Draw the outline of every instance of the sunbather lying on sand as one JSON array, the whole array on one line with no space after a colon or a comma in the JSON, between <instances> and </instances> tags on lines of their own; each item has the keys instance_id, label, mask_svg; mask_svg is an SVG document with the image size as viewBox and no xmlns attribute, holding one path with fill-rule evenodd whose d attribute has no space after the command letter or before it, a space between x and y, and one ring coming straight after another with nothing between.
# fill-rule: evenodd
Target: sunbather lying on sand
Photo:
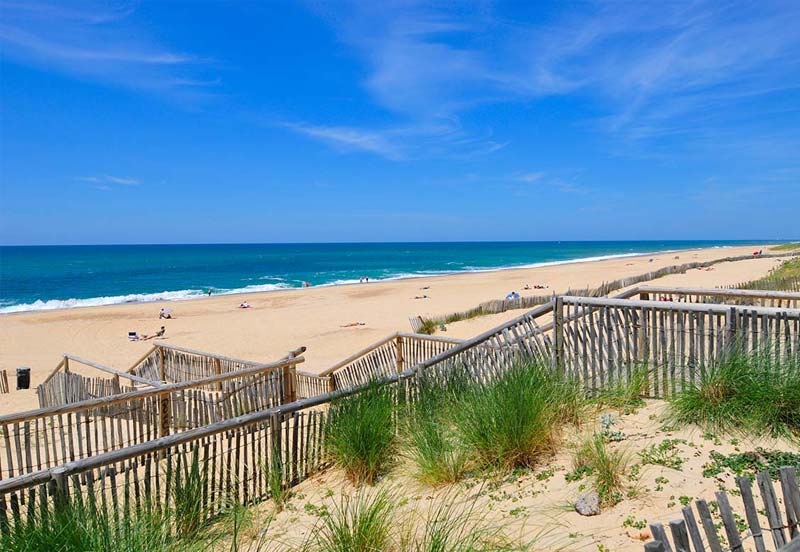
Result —
<instances>
[{"instance_id":1,"label":"sunbather lying on sand","mask_svg":"<svg viewBox=\"0 0 800 552\"><path fill-rule=\"evenodd\" d=\"M362 326L366 325L366 323L360 322L354 322L347 324L340 326L340 327L344 328L351 327Z\"/></svg>"},{"instance_id":2,"label":"sunbather lying on sand","mask_svg":"<svg viewBox=\"0 0 800 552\"><path fill-rule=\"evenodd\" d=\"M149 340L151 339L163 337L165 333L165 327L161 326L160 330L158 330L155 334L149 335L144 335L140 336L139 340Z\"/></svg>"}]
</instances>

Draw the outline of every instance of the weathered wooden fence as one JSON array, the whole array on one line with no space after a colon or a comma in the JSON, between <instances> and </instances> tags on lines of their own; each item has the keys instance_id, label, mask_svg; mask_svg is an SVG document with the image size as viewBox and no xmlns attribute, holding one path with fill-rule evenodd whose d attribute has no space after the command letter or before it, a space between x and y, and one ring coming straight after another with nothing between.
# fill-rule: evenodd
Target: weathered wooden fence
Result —
<instances>
[{"instance_id":1,"label":"weathered wooden fence","mask_svg":"<svg viewBox=\"0 0 800 552\"><path fill-rule=\"evenodd\" d=\"M589 389L599 389L608 384L628 381L637 366L647 367L650 375L649 394L653 397L667 397L694 381L700 372L728 352L760 350L768 346L771 353L779 357L795 356L800 349L800 310L765 307L748 307L604 298L558 297L554 302L555 316L554 340L558 343L554 354L555 362L582 380Z\"/></svg>"},{"instance_id":2,"label":"weathered wooden fence","mask_svg":"<svg viewBox=\"0 0 800 552\"><path fill-rule=\"evenodd\" d=\"M681 386L688 374L682 366L702 365L734 347L748 348L775 339L784 355L797 353L800 310L583 297L559 297L477 337L457 343L439 338L406 350L405 335L400 356L397 341L390 339L335 366L328 376L338 385L336 391L283 404L255 404L249 413L226 412L222 419L166 436L157 430L171 423L174 393L196 387L202 390L229 378L250 376L257 367L213 376L196 381L164 385L156 389L95 400L91 408L152 400L152 408L132 408L137 412L157 412L158 419L141 423L129 416L130 425L115 449L105 448L98 435L108 436L110 431L96 425L84 432L85 426L105 417L96 415L67 417L77 412L68 406L42 413L34 424L29 417L1 418L10 478L0 481L0 525L31 516L53 500L62 500L71 495L98 495L101 506L116 513L137 504L168 504L175 499L168 494L180 474L197 466L203 499L213 513L234 503L247 504L268 497L270 466L279 464L284 481L291 485L326 465L323 437L326 405L336 398L358 393L365 380L374 376L386 385L411 386L409 396L418 379L445 377L455 369L481 382L490 382L524 356L537 356L549 359L555 369L565 370L579 378L590 391L630 376L627 368L641 362L658 369L658 379L651 387L652 396L665 396ZM280 381L294 381L289 367L303 361L301 357L286 359L271 367L285 375ZM91 450L81 444L88 437ZM403 358L403 367L398 369L397 358ZM365 362L366 357L383 360ZM273 450L281 461L274 461Z\"/></svg>"},{"instance_id":3,"label":"weathered wooden fence","mask_svg":"<svg viewBox=\"0 0 800 552\"><path fill-rule=\"evenodd\" d=\"M0 394L4 394L9 393L9 386L7 372L5 368L0 371Z\"/></svg>"},{"instance_id":4,"label":"weathered wooden fence","mask_svg":"<svg viewBox=\"0 0 800 552\"><path fill-rule=\"evenodd\" d=\"M733 256L701 262L693 262L663 267L657 270L604 283L599 286L591 288L568 289L563 295L590 297L603 297L615 291L673 274L682 274L689 270L709 267L716 264L769 257L774 258L800 255L796 253L783 254L766 254L755 257L751 255ZM500 299L484 302L470 309L439 316L425 317L437 324L444 324L483 315L501 313L509 310L526 309L532 308L550 301L555 294L524 296L517 299ZM784 289L796 292L800 291L800 277L794 280L790 288L770 287L765 289ZM417 332L423 317L414 317L409 319L412 327L412 331ZM750 290L754 281L740 286L750 286Z\"/></svg>"},{"instance_id":5,"label":"weathered wooden fence","mask_svg":"<svg viewBox=\"0 0 800 552\"><path fill-rule=\"evenodd\" d=\"M64 463L98 455L149 441L158 437L210 424L294 401L296 397L293 382L296 365L304 361L303 357L292 354L279 361L181 383L163 384L154 387L0 417L0 479L7 479L54 467Z\"/></svg>"},{"instance_id":6,"label":"weathered wooden fence","mask_svg":"<svg viewBox=\"0 0 800 552\"><path fill-rule=\"evenodd\" d=\"M713 303L751 306L758 306L780 308L800 308L800 293L793 291L752 290L740 289L690 288L648 285L641 285L631 290L631 295L638 294L640 299L647 300L657 300L675 302Z\"/></svg>"},{"instance_id":7,"label":"weathered wooden fence","mask_svg":"<svg viewBox=\"0 0 800 552\"><path fill-rule=\"evenodd\" d=\"M325 370L318 373L298 372L297 377L298 396L302 398L315 396L337 390L365 384L373 379L379 379L395 373L401 373L408 367L413 366L461 343L460 339L397 332L367 347Z\"/></svg>"},{"instance_id":8,"label":"weathered wooden fence","mask_svg":"<svg viewBox=\"0 0 800 552\"><path fill-rule=\"evenodd\" d=\"M682 517L669 522L672 544L662 524L657 523L650 526L654 540L645 545L645 551L650 552L704 552L741 552L752 550L756 552L765 552L769 549L785 552L800 550L800 490L798 486L797 471L800 466L780 467L779 476L782 499L775 489L769 472L758 473L756 480L763 508L759 508L750 478L743 476L736 480L741 499L742 507L737 514L726 492L717 492L713 509L719 512L720 523L715 523L711 505L705 500L698 500L695 504L697 516L689 504L682 509ZM724 536L717 531L720 524L724 529ZM748 529L743 531L740 525L746 523ZM772 543L772 548L767 543L768 537Z\"/></svg>"}]
</instances>

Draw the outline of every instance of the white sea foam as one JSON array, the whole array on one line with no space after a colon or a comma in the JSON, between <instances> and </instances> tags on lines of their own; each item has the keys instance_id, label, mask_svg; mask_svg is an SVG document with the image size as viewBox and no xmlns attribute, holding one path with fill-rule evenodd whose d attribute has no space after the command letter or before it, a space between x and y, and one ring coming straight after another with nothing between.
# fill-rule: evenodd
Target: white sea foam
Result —
<instances>
[{"instance_id":1,"label":"white sea foam","mask_svg":"<svg viewBox=\"0 0 800 552\"><path fill-rule=\"evenodd\" d=\"M146 294L134 294L114 296L106 296L81 299L56 299L44 301L40 300L30 303L0 306L0 314L21 312L51 310L133 303L147 303L161 301L177 301L197 298L206 295L206 291L199 289L186 289L188 290L168 291ZM292 287L286 284L263 284L248 286L241 288L223 290L218 288L214 290L213 295L226 295L270 291Z\"/></svg>"},{"instance_id":2,"label":"white sea foam","mask_svg":"<svg viewBox=\"0 0 800 552\"><path fill-rule=\"evenodd\" d=\"M147 294L139 294L62 300L56 299L23 304L10 304L6 301L0 302L0 314L33 311L64 309L130 303L144 303L160 301L178 301L202 297L207 293L201 289L189 289ZM461 273L478 273L505 270L533 268L641 256L687 251L678 249L647 252L634 252L540 262L521 265L513 265L494 267L476 267L466 266L459 270L428 270L411 273L400 273L378 278L370 277L370 281L387 281L420 278ZM242 288L228 289L214 289L213 295L228 295L280 290L295 287L287 283L251 285ZM339 279L311 287L326 287L359 283L359 279ZM260 279L283 280L277 277L260 277Z\"/></svg>"}]
</instances>

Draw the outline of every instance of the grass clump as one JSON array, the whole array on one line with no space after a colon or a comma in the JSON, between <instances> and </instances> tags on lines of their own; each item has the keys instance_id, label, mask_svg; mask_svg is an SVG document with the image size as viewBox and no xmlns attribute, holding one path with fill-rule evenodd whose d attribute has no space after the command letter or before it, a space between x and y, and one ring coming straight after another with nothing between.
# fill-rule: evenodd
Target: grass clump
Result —
<instances>
[{"instance_id":1,"label":"grass clump","mask_svg":"<svg viewBox=\"0 0 800 552\"><path fill-rule=\"evenodd\" d=\"M552 371L546 363L538 359L529 359L517 364L493 382L485 385L472 383L466 390L456 406L453 416L456 429L465 446L474 452L478 465L486 467L514 468L532 466L542 454L552 452L560 429L564 424L577 422L586 402L577 384Z\"/></svg>"},{"instance_id":2,"label":"grass clump","mask_svg":"<svg viewBox=\"0 0 800 552\"><path fill-rule=\"evenodd\" d=\"M371 495L360 492L352 497L344 497L321 520L321 526L314 531L314 536L304 546L305 552L374 552L392 549L391 533L393 518L398 504L385 490Z\"/></svg>"},{"instance_id":3,"label":"grass clump","mask_svg":"<svg viewBox=\"0 0 800 552\"><path fill-rule=\"evenodd\" d=\"M616 409L620 412L626 414L634 413L637 409L645 405L644 397L649 389L649 381L650 371L646 365L638 365L633 368L627 380L620 380L603 388L595 400L598 404Z\"/></svg>"},{"instance_id":4,"label":"grass clump","mask_svg":"<svg viewBox=\"0 0 800 552\"><path fill-rule=\"evenodd\" d=\"M376 480L391 464L396 448L395 408L395 395L390 387L371 383L361 391L332 403L326 428L326 442L330 456L334 463L342 469L351 481L357 484L373 484Z\"/></svg>"},{"instance_id":5,"label":"grass clump","mask_svg":"<svg viewBox=\"0 0 800 552\"><path fill-rule=\"evenodd\" d=\"M628 455L623 451L611 448L602 434L595 433L582 442L578 448L573 458L573 473L568 475L567 480L577 480L587 475L592 479L593 486L600 498L601 504L608 506L616 504L622 500L626 485L626 475L630 460Z\"/></svg>"},{"instance_id":6,"label":"grass clump","mask_svg":"<svg viewBox=\"0 0 800 552\"><path fill-rule=\"evenodd\" d=\"M440 323L432 319L426 318L421 318L420 322L420 326L417 333L428 335L433 335L437 330L440 324Z\"/></svg>"},{"instance_id":7,"label":"grass clump","mask_svg":"<svg viewBox=\"0 0 800 552\"><path fill-rule=\"evenodd\" d=\"M26 514L6 530L0 533L0 549L11 552L40 552L49 550L63 552L83 552L89 550L101 550L109 552L149 552L153 550L184 550L188 547L180 543L171 530L171 521L168 513L147 512L136 509L124 512L117 518L93 507L94 502L71 500L43 511L37 510L30 519Z\"/></svg>"},{"instance_id":8,"label":"grass clump","mask_svg":"<svg viewBox=\"0 0 800 552\"><path fill-rule=\"evenodd\" d=\"M290 489L286 482L284 465L281 456L280 450L273 450L271 456L269 463L263 462L261 467L262 471L265 475L271 498L277 511L281 512L284 508L291 494Z\"/></svg>"},{"instance_id":9,"label":"grass clump","mask_svg":"<svg viewBox=\"0 0 800 552\"><path fill-rule=\"evenodd\" d=\"M680 424L695 424L707 431L740 434L768 434L774 437L800 439L800 366L797 358L776 360L767 347L762 350L746 354L731 355L705 369L700 370L698 381L679 394L671 401L670 416L673 422Z\"/></svg>"},{"instance_id":10,"label":"grass clump","mask_svg":"<svg viewBox=\"0 0 800 552\"><path fill-rule=\"evenodd\" d=\"M476 512L476 501L461 503L455 495L447 494L438 502L430 506L417 522L409 525L409 529L403 536L400 543L400 550L407 552L495 552L527 549L525 547L511 543L504 535L502 526L495 524L485 524Z\"/></svg>"},{"instance_id":11,"label":"grass clump","mask_svg":"<svg viewBox=\"0 0 800 552\"><path fill-rule=\"evenodd\" d=\"M459 391L455 390L453 385L438 385L428 384L423 380L420 384L418 399L411 411L405 431L405 454L413 464L416 478L423 483L434 486L456 482L462 478L468 465L469 454L453 427L451 421Z\"/></svg>"}]
</instances>

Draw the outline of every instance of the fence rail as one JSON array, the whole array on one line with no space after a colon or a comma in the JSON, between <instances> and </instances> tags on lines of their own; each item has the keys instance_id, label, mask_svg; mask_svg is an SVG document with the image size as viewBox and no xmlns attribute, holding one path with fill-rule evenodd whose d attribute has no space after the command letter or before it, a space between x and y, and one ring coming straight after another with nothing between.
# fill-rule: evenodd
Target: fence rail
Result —
<instances>
[{"instance_id":1,"label":"fence rail","mask_svg":"<svg viewBox=\"0 0 800 552\"><path fill-rule=\"evenodd\" d=\"M4 394L9 393L9 387L7 371L5 368L0 371L0 394Z\"/></svg>"},{"instance_id":2,"label":"fence rail","mask_svg":"<svg viewBox=\"0 0 800 552\"><path fill-rule=\"evenodd\" d=\"M689 552L693 548L695 552L713 552L754 550L758 552L767 552L766 538L770 538L776 551L785 552L800 550L800 490L798 486L797 471L800 467L787 466L779 468L779 476L782 499L776 491L769 472L760 472L756 478L763 509L758 507L755 499L751 480L744 476L737 478L737 484L743 507L740 514L736 513L726 492L718 491L715 496L716 505L725 535L719 535L708 501L696 500L697 517L689 504L682 509L682 517L669 522L672 544L662 524L658 523L650 525L653 540L645 545L645 552L672 552L673 548L677 552ZM736 522L736 518L747 522L748 532L742 532Z\"/></svg>"},{"instance_id":3,"label":"fence rail","mask_svg":"<svg viewBox=\"0 0 800 552\"><path fill-rule=\"evenodd\" d=\"M780 308L800 308L800 293L792 291L781 291L738 289L690 288L647 285L641 285L634 289L641 299L664 300L674 302L717 303L750 306L758 306Z\"/></svg>"},{"instance_id":4,"label":"fence rail","mask_svg":"<svg viewBox=\"0 0 800 552\"><path fill-rule=\"evenodd\" d=\"M0 520L17 520L51 501L74 494L99 493L103 507L117 512L134 504L169 503L171 483L191 469L202 470L202 499L218 509L216 499L224 496L231 503L248 504L269 496L268 482L275 457L284 483L293 484L326 465L324 434L326 403L358 392L365 379L376 375L384 385L413 386L418 378L439 378L458 368L479 382L490 382L522 357L535 355L550 359L554 369L566 370L578 377L589 391L629 376L628 368L642 361L658 367L651 389L653 396L665 396L681 386L690 373L682 367L701 365L734 347L753 348L764 342L764 337L778 336L784 354L797 354L800 329L800 310L583 297L559 297L471 339L463 341L424 338L412 347L407 335L391 336L315 376L342 384L335 391L282 404L262 404L243 415L229 409L222 419L164 436L155 431L173 411L159 399L192 386L206 386L259 370L252 368L183 383L94 401L94 407L150 398L160 419L144 424L129 416L133 433L139 426L151 430L140 440L132 439L105 450L96 425L86 433L83 426L104 416L78 417L75 405L57 407L36 417L47 423L31 422L30 416L0 417L6 448L5 458L13 476L0 481ZM270 366L283 382L293 382L291 370L303 357L291 357ZM40 434L53 445L20 447L21 436ZM78 431L52 434L48 422L57 423L75 413L68 427ZM289 384L283 398L295 397L300 387ZM88 435L92 452L79 448ZM397 336L402 338L402 352L398 354ZM74 438L60 440L67 433Z\"/></svg>"},{"instance_id":5,"label":"fence rail","mask_svg":"<svg viewBox=\"0 0 800 552\"><path fill-rule=\"evenodd\" d=\"M401 373L408 367L413 366L461 343L460 339L421 335L398 332L378 341L319 373L297 372L298 397L310 397L340 389L363 385L374 379L379 379L395 373Z\"/></svg>"},{"instance_id":6,"label":"fence rail","mask_svg":"<svg viewBox=\"0 0 800 552\"><path fill-rule=\"evenodd\" d=\"M276 362L258 365L235 372L228 372L191 381L169 384L9 415L0 416L0 479L6 479L132 446L163 436L291 402L296 399L293 374L298 364L304 362L301 349Z\"/></svg>"}]
</instances>

